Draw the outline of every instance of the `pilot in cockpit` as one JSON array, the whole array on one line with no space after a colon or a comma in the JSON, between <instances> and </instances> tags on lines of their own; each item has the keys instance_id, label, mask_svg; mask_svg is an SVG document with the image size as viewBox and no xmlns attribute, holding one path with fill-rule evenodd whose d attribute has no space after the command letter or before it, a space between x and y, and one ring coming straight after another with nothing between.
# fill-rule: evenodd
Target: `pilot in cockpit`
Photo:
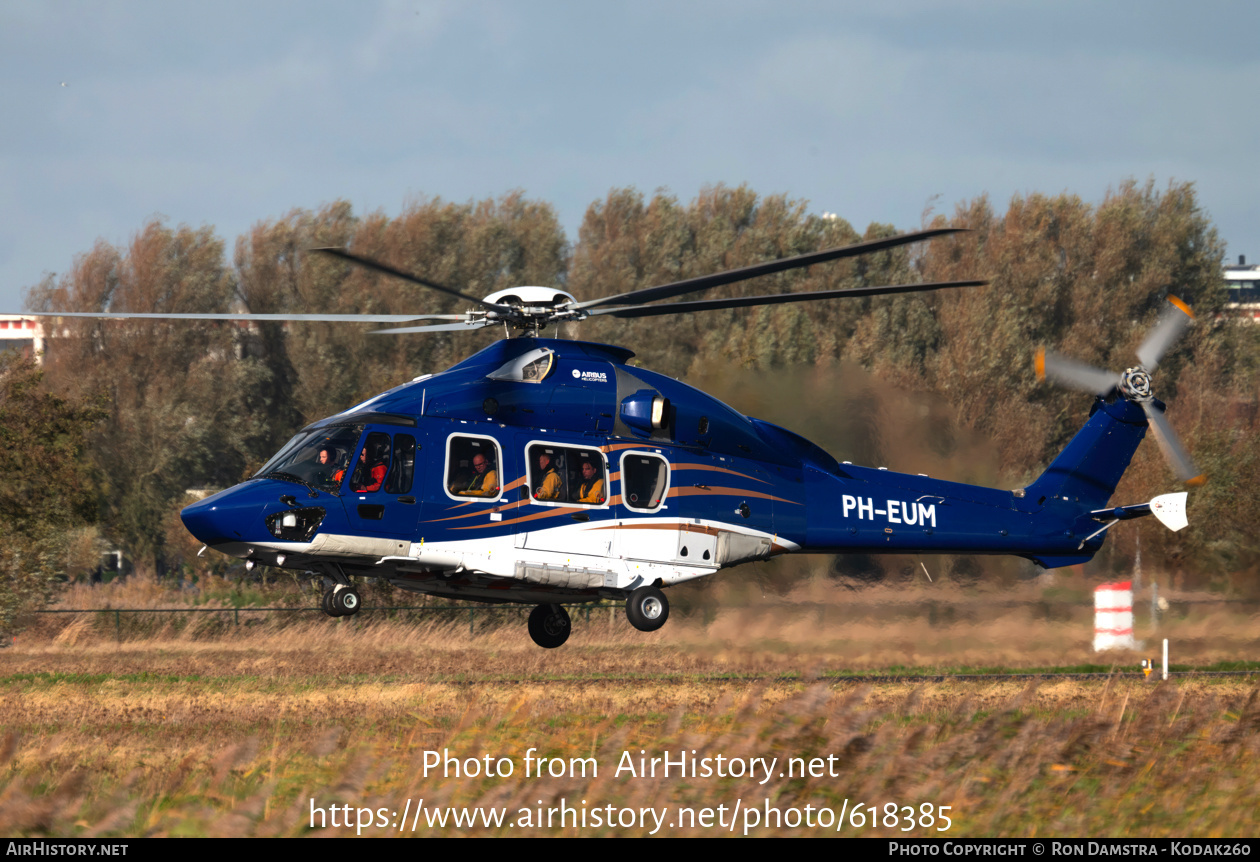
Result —
<instances>
[{"instance_id":1,"label":"pilot in cockpit","mask_svg":"<svg viewBox=\"0 0 1260 862\"><path fill-rule=\"evenodd\" d=\"M332 483L334 473L338 468L335 449L328 445L319 449L316 457L314 466L311 472L311 482L320 485L326 485Z\"/></svg>"}]
</instances>

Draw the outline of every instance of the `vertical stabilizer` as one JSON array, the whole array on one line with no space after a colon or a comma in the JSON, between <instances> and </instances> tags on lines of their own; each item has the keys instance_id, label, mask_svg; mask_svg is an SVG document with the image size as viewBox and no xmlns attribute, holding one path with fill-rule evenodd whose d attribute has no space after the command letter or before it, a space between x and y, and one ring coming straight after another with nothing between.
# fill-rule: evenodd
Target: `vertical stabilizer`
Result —
<instances>
[{"instance_id":1,"label":"vertical stabilizer","mask_svg":"<svg viewBox=\"0 0 1260 862\"><path fill-rule=\"evenodd\" d=\"M1061 496L1090 508L1101 508L1107 504L1147 429L1147 423L1143 409L1123 398L1109 403L1100 399L1095 404L1089 420L1041 476L1026 489L1025 499L1038 507L1046 500Z\"/></svg>"}]
</instances>

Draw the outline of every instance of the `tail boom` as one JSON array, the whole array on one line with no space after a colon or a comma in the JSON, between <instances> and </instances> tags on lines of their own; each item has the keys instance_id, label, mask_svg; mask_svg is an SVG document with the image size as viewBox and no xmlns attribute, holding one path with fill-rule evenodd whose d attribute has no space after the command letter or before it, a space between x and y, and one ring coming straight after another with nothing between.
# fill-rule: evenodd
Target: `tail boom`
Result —
<instances>
[{"instance_id":1,"label":"tail boom","mask_svg":"<svg viewBox=\"0 0 1260 862\"><path fill-rule=\"evenodd\" d=\"M1098 401L1085 425L1038 479L1021 491L1006 491L848 465L832 472L812 467L805 470L807 513L802 552L1006 554L1028 558L1048 568L1085 562L1101 547L1105 535L1094 535L1099 525L1090 514L1106 505L1148 427L1142 410L1129 401Z\"/></svg>"}]
</instances>

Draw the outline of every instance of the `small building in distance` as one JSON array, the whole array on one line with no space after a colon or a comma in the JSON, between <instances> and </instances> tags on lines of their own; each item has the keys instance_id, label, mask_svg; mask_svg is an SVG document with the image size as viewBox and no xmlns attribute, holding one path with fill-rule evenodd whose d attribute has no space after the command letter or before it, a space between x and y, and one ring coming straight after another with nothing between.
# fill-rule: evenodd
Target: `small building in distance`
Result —
<instances>
[{"instance_id":1,"label":"small building in distance","mask_svg":"<svg viewBox=\"0 0 1260 862\"><path fill-rule=\"evenodd\" d=\"M1260 322L1260 266L1247 264L1245 256L1240 254L1238 264L1224 266L1224 275L1228 295L1227 308L1232 316L1252 322Z\"/></svg>"},{"instance_id":2,"label":"small building in distance","mask_svg":"<svg viewBox=\"0 0 1260 862\"><path fill-rule=\"evenodd\" d=\"M0 350L20 350L29 356L33 356L42 363L42 354L45 348L44 328L39 318L8 314L0 316Z\"/></svg>"}]
</instances>

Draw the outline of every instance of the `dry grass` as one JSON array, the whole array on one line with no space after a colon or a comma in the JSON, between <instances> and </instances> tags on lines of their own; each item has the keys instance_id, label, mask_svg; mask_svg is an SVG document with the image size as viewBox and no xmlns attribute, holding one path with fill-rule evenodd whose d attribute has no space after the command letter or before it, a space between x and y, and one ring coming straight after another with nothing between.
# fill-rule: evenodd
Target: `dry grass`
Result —
<instances>
[{"instance_id":1,"label":"dry grass","mask_svg":"<svg viewBox=\"0 0 1260 862\"><path fill-rule=\"evenodd\" d=\"M1253 646L1260 638L1260 604L1221 601L1208 594L1162 592L1173 604L1156 629L1151 626L1145 596L1136 600L1137 637L1149 645L1141 655L1096 656L1092 650L1092 584L1060 575L1047 586L1044 580L1004 587L965 588L948 582L848 589L824 578L809 579L784 596L763 593L754 580L729 578L705 589L670 591L676 607L666 628L650 635L632 630L618 606L575 611L574 635L566 647L555 652L534 649L525 634L525 608L477 609L471 633L467 613L459 611L391 619L370 611L350 620L330 621L314 609L313 595L279 590L269 595L178 591L139 577L95 589L78 584L67 591L57 608L91 610L195 607L216 613L37 615L17 640L23 651L47 650L51 662L64 660L63 647L110 646L120 635L124 645L155 641L177 643L192 654L243 638L266 654L286 653L296 644L352 643L369 655L420 655L417 673L462 673L466 650L506 650L519 655L524 668L496 661L475 670L494 670L507 677L520 672L581 673L593 667L634 670L632 659L643 646L655 672L787 672L885 669L891 667L1044 667L1118 663L1135 666L1141 657L1157 655L1161 638L1170 638L1174 664L1205 666L1218 662L1256 659ZM365 603L415 604L421 597L399 593L384 598L365 592ZM308 609L275 613L250 610L245 602Z\"/></svg>"},{"instance_id":2,"label":"dry grass","mask_svg":"<svg viewBox=\"0 0 1260 862\"><path fill-rule=\"evenodd\" d=\"M1045 622L1022 608L984 616L982 596L938 597L938 625L930 625L887 595L863 592L846 605L805 606L810 596L721 611L706 625L701 611L645 636L605 611L578 623L567 647L547 652L531 645L521 625L485 626L470 639L465 619L442 623L259 619L257 624L154 634L114 644L112 628L66 620L28 632L6 650L0 695L0 834L67 836L204 835L309 835L311 805L385 810L390 826L371 825L363 835L396 834L390 813L410 805L502 808L513 821L525 809L567 806L670 809L658 834L715 834L727 830L675 822L679 809L742 805L738 835L750 805L789 809L900 804L951 806L949 836L1250 835L1258 829L1254 800L1260 790L1260 705L1251 683L1183 680L1161 685L1120 678L1104 683L890 685L867 687L830 680L810 683L811 673L859 667L1095 661L1079 619ZM835 757L836 775L804 778L635 778L614 775L622 752L681 750L709 757L777 757ZM1239 644L1256 635L1254 619L1223 615L1175 621L1174 645L1194 642L1201 658L1240 658ZM516 764L512 778L424 776L424 752L446 749L461 757L504 756ZM518 826L428 829L423 818L415 834L645 834L648 827ZM531 747L552 756L597 758L598 777L524 778L524 756ZM840 835L940 835L918 825L910 831L848 822ZM782 825L751 834L833 834L836 830ZM801 679L711 679L715 675L790 674ZM331 826L316 833L354 834Z\"/></svg>"}]
</instances>

